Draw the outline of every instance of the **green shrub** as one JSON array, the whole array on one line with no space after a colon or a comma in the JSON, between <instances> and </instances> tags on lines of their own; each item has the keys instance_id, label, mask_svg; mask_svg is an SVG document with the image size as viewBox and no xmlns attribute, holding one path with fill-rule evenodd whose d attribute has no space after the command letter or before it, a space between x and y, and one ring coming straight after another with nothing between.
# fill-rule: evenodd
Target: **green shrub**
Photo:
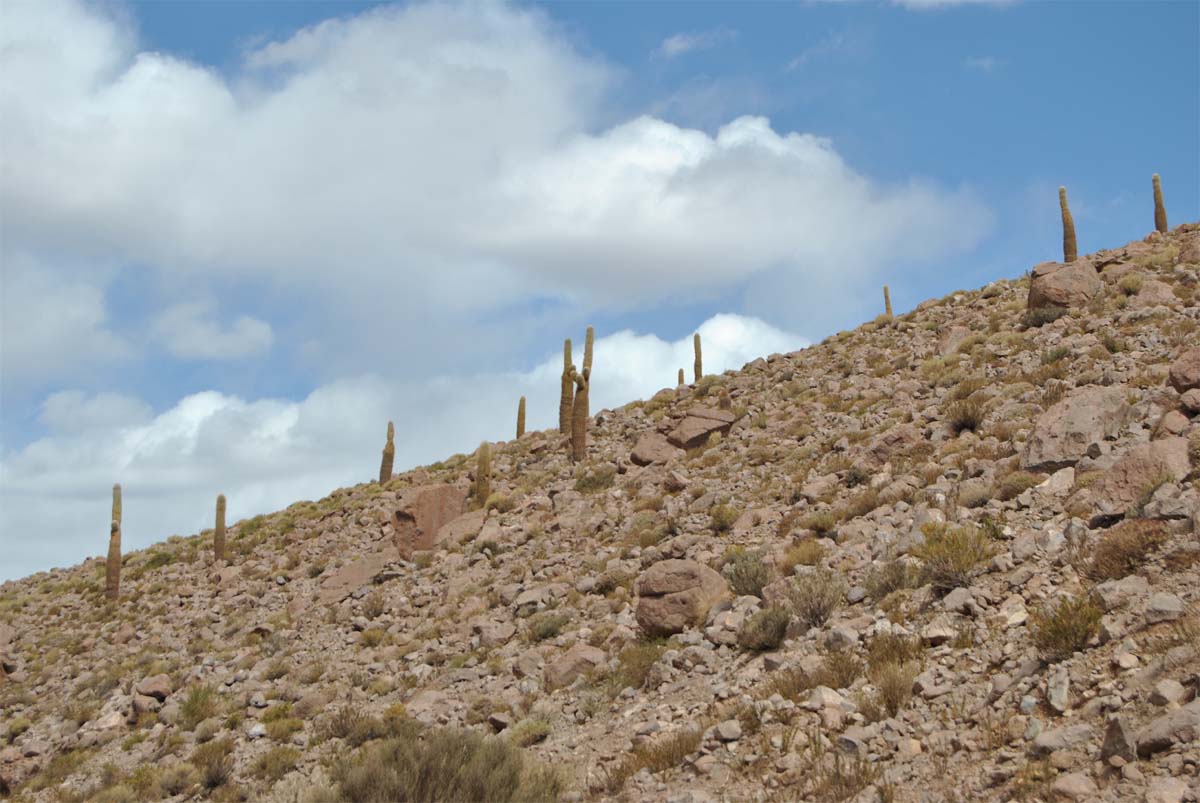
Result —
<instances>
[{"instance_id":1,"label":"green shrub","mask_svg":"<svg viewBox=\"0 0 1200 803\"><path fill-rule=\"evenodd\" d=\"M549 722L540 718L527 718L520 721L506 733L507 738L515 744L521 747L526 747L542 741L551 733L551 726Z\"/></svg>"},{"instance_id":2,"label":"green shrub","mask_svg":"<svg viewBox=\"0 0 1200 803\"><path fill-rule=\"evenodd\" d=\"M1093 549L1091 561L1086 570L1087 576L1094 580L1120 579L1138 570L1145 562L1151 552L1164 544L1168 537L1167 527L1161 522L1143 519L1131 519L1120 522L1105 533Z\"/></svg>"},{"instance_id":3,"label":"green shrub","mask_svg":"<svg viewBox=\"0 0 1200 803\"><path fill-rule=\"evenodd\" d=\"M596 493L611 488L614 484L617 471L616 467L610 464L601 466L591 471L586 472L576 480L574 490L583 493Z\"/></svg>"},{"instance_id":4,"label":"green shrub","mask_svg":"<svg viewBox=\"0 0 1200 803\"><path fill-rule=\"evenodd\" d=\"M762 588L771 582L771 570L764 562L760 552L751 552L739 549L731 553L721 572L726 578L737 595L750 595L762 598Z\"/></svg>"},{"instance_id":5,"label":"green shrub","mask_svg":"<svg viewBox=\"0 0 1200 803\"><path fill-rule=\"evenodd\" d=\"M947 592L959 587L966 587L983 566L995 553L994 545L982 531L972 526L953 526L931 523L921 528L926 540L911 550L912 555L922 561L922 578L937 590Z\"/></svg>"},{"instance_id":6,"label":"green shrub","mask_svg":"<svg viewBox=\"0 0 1200 803\"><path fill-rule=\"evenodd\" d=\"M1050 305L1031 309L1026 312L1023 318L1023 324L1029 328L1034 328L1039 327L1057 320L1067 313L1067 308Z\"/></svg>"},{"instance_id":7,"label":"green shrub","mask_svg":"<svg viewBox=\"0 0 1200 803\"><path fill-rule=\"evenodd\" d=\"M920 572L918 568L904 559L894 558L872 568L866 578L865 586L871 598L877 601L898 590L915 588L920 585Z\"/></svg>"},{"instance_id":8,"label":"green shrub","mask_svg":"<svg viewBox=\"0 0 1200 803\"><path fill-rule=\"evenodd\" d=\"M781 607L770 607L755 613L744 622L738 634L738 643L744 649L755 651L764 651L776 649L783 642L791 616L788 610Z\"/></svg>"},{"instance_id":9,"label":"green shrub","mask_svg":"<svg viewBox=\"0 0 1200 803\"><path fill-rule=\"evenodd\" d=\"M1034 613L1030 620L1033 641L1044 660L1055 661L1070 657L1074 652L1085 648L1090 639L1098 633L1102 609L1088 594L1076 597L1067 597Z\"/></svg>"},{"instance_id":10,"label":"green shrub","mask_svg":"<svg viewBox=\"0 0 1200 803\"><path fill-rule=\"evenodd\" d=\"M252 767L253 774L258 778L273 781L277 781L293 769L296 765L300 757L300 752L294 748L286 747L275 747L257 758Z\"/></svg>"},{"instance_id":11,"label":"green shrub","mask_svg":"<svg viewBox=\"0 0 1200 803\"><path fill-rule=\"evenodd\" d=\"M213 716L217 709L217 698L215 689L210 685L199 685L190 687L180 707L177 723L183 729L189 731L195 728L200 722Z\"/></svg>"},{"instance_id":12,"label":"green shrub","mask_svg":"<svg viewBox=\"0 0 1200 803\"><path fill-rule=\"evenodd\" d=\"M946 419L952 431L957 435L968 430L974 432L978 430L982 423L986 413L982 401L976 398L971 398L953 403L946 409Z\"/></svg>"},{"instance_id":13,"label":"green shrub","mask_svg":"<svg viewBox=\"0 0 1200 803\"><path fill-rule=\"evenodd\" d=\"M214 789L226 783L232 775L233 767L232 753L234 746L232 739L226 738L220 740L208 742L196 748L193 752L190 761L199 774L201 784L208 789Z\"/></svg>"},{"instance_id":14,"label":"green shrub","mask_svg":"<svg viewBox=\"0 0 1200 803\"><path fill-rule=\"evenodd\" d=\"M784 554L782 559L779 563L779 573L786 578L793 575L796 566L813 566L819 563L825 556L825 548L821 543L815 540L804 540L789 548Z\"/></svg>"},{"instance_id":15,"label":"green shrub","mask_svg":"<svg viewBox=\"0 0 1200 803\"><path fill-rule=\"evenodd\" d=\"M563 789L563 782L556 772L529 761L519 748L499 737L484 737L476 732L446 728L428 731L420 737L390 739L367 746L333 763L333 777L343 798L364 803L403 803L435 800L486 801L555 801Z\"/></svg>"},{"instance_id":16,"label":"green shrub","mask_svg":"<svg viewBox=\"0 0 1200 803\"><path fill-rule=\"evenodd\" d=\"M570 620L569 614L549 611L531 617L529 625L529 636L532 641L542 641L559 635L563 628Z\"/></svg>"},{"instance_id":17,"label":"green shrub","mask_svg":"<svg viewBox=\"0 0 1200 803\"><path fill-rule=\"evenodd\" d=\"M740 513L737 509L729 505L723 504L713 506L710 511L711 521L711 528L716 533L722 533L727 532L732 529L733 525L739 517Z\"/></svg>"},{"instance_id":18,"label":"green shrub","mask_svg":"<svg viewBox=\"0 0 1200 803\"><path fill-rule=\"evenodd\" d=\"M1035 486L1041 482L1041 478L1037 475L1023 471L1015 471L1008 474L997 483L996 494L1001 501L1009 501L1015 498L1025 491Z\"/></svg>"},{"instance_id":19,"label":"green shrub","mask_svg":"<svg viewBox=\"0 0 1200 803\"><path fill-rule=\"evenodd\" d=\"M847 589L845 581L839 576L828 570L819 570L804 574L794 579L786 593L787 603L792 613L800 623L809 628L823 625L843 602Z\"/></svg>"}]
</instances>

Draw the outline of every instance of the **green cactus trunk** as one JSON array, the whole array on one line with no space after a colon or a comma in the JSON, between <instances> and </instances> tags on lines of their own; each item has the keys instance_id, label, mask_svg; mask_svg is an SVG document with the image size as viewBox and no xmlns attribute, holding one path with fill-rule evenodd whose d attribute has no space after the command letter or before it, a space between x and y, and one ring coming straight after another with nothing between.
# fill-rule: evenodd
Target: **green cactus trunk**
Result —
<instances>
[{"instance_id":1,"label":"green cactus trunk","mask_svg":"<svg viewBox=\"0 0 1200 803\"><path fill-rule=\"evenodd\" d=\"M477 454L477 463L475 481L472 494L479 507L483 507L491 493L491 459L490 444L486 441L480 444Z\"/></svg>"},{"instance_id":2,"label":"green cactus trunk","mask_svg":"<svg viewBox=\"0 0 1200 803\"><path fill-rule=\"evenodd\" d=\"M594 334L594 328L590 326L586 329L585 344L585 350L582 368L584 373L590 376L593 358Z\"/></svg>"},{"instance_id":3,"label":"green cactus trunk","mask_svg":"<svg viewBox=\"0 0 1200 803\"><path fill-rule=\"evenodd\" d=\"M121 531L119 521L113 520L110 525L110 536L106 561L106 598L111 601L116 601L119 597L119 593L121 566Z\"/></svg>"},{"instance_id":4,"label":"green cactus trunk","mask_svg":"<svg viewBox=\"0 0 1200 803\"><path fill-rule=\"evenodd\" d=\"M570 338L564 340L563 361L563 370L561 378L561 389L559 413L559 432L565 436L571 432L571 416L574 387L574 368L572 362L572 346Z\"/></svg>"},{"instance_id":5,"label":"green cactus trunk","mask_svg":"<svg viewBox=\"0 0 1200 803\"><path fill-rule=\"evenodd\" d=\"M577 462L586 458L588 413L589 399L590 371L586 369L582 375L575 375L576 386L572 416L571 443L571 459Z\"/></svg>"},{"instance_id":6,"label":"green cactus trunk","mask_svg":"<svg viewBox=\"0 0 1200 803\"><path fill-rule=\"evenodd\" d=\"M893 310L890 298L890 294L888 286L886 284L883 286L883 290L885 305L885 314L889 319L893 318Z\"/></svg>"},{"instance_id":7,"label":"green cactus trunk","mask_svg":"<svg viewBox=\"0 0 1200 803\"><path fill-rule=\"evenodd\" d=\"M1065 187L1059 187L1059 195L1063 232L1063 242L1064 262L1068 263L1076 261L1077 256L1076 235L1072 216L1070 211Z\"/></svg>"},{"instance_id":8,"label":"green cactus trunk","mask_svg":"<svg viewBox=\"0 0 1200 803\"><path fill-rule=\"evenodd\" d=\"M695 333L693 338L694 352L694 381L698 383L703 375L701 341L701 337L699 333Z\"/></svg>"},{"instance_id":9,"label":"green cactus trunk","mask_svg":"<svg viewBox=\"0 0 1200 803\"><path fill-rule=\"evenodd\" d=\"M394 427L393 422L389 421L387 428L387 437L384 449L383 448L379 477L379 482L382 484L390 481L392 477L395 451L394 440Z\"/></svg>"},{"instance_id":10,"label":"green cactus trunk","mask_svg":"<svg viewBox=\"0 0 1200 803\"><path fill-rule=\"evenodd\" d=\"M1163 199L1160 178L1158 174L1154 174L1152 179L1154 198L1154 211L1155 227L1158 232L1165 233L1169 231L1167 216Z\"/></svg>"},{"instance_id":11,"label":"green cactus trunk","mask_svg":"<svg viewBox=\"0 0 1200 803\"><path fill-rule=\"evenodd\" d=\"M526 420L526 397L521 396L519 400L516 429L516 438L519 439L525 434Z\"/></svg>"},{"instance_id":12,"label":"green cactus trunk","mask_svg":"<svg viewBox=\"0 0 1200 803\"><path fill-rule=\"evenodd\" d=\"M680 368L678 371L677 381L677 385L681 386L685 384L685 376L684 369Z\"/></svg>"},{"instance_id":13,"label":"green cactus trunk","mask_svg":"<svg viewBox=\"0 0 1200 803\"><path fill-rule=\"evenodd\" d=\"M110 521L115 521L119 526L122 522L122 490L120 484L114 484L112 488L112 513Z\"/></svg>"},{"instance_id":14,"label":"green cactus trunk","mask_svg":"<svg viewBox=\"0 0 1200 803\"><path fill-rule=\"evenodd\" d=\"M216 500L214 535L214 558L217 563L225 562L226 555L226 498L223 494L219 494Z\"/></svg>"}]
</instances>

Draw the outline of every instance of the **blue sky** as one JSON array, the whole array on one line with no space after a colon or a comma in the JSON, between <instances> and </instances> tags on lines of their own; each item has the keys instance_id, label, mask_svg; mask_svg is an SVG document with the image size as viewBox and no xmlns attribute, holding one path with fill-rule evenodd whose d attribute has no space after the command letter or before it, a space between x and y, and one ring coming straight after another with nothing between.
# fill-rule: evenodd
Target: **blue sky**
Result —
<instances>
[{"instance_id":1,"label":"blue sky","mask_svg":"<svg viewBox=\"0 0 1200 803\"><path fill-rule=\"evenodd\" d=\"M399 468L507 437L517 395L529 395L531 425L553 422L559 343L595 323L599 336L595 389L601 405L617 405L668 384L701 329L710 370L736 367L757 355L799 347L876 315L880 284L889 283L897 308L1026 270L1060 251L1056 187L1068 186L1082 251L1138 239L1151 229L1150 174L1161 173L1172 224L1200 219L1200 3L928 2L413 4L246 2L93 3L11 0L0 5L0 304L0 538L9 556L0 579L103 553L109 484L126 485L126 541L135 547L206 526L216 492L229 494L231 517L263 512L371 477L386 420L397 419Z\"/></svg>"}]
</instances>

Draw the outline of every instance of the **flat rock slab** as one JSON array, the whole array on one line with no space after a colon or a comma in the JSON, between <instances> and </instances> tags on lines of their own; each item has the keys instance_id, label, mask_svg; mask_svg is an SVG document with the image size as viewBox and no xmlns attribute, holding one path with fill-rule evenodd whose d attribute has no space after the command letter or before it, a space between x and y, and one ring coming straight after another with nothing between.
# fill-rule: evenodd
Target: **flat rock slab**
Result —
<instances>
[{"instance_id":1,"label":"flat rock slab","mask_svg":"<svg viewBox=\"0 0 1200 803\"><path fill-rule=\"evenodd\" d=\"M466 492L448 483L404 489L397 494L397 506L394 512L394 542L399 555L405 559L411 559L413 552L432 549L436 544L439 531L445 525L465 512L466 504Z\"/></svg>"},{"instance_id":2,"label":"flat rock slab","mask_svg":"<svg viewBox=\"0 0 1200 803\"><path fill-rule=\"evenodd\" d=\"M640 466L646 466L654 464L665 464L684 454L683 450L669 442L666 436L656 432L647 432L640 436L630 455L632 462Z\"/></svg>"},{"instance_id":3,"label":"flat rock slab","mask_svg":"<svg viewBox=\"0 0 1200 803\"><path fill-rule=\"evenodd\" d=\"M1088 525L1096 526L1106 521L1123 517L1135 504L1145 501L1145 495L1165 479L1182 480L1190 472L1189 444L1187 439L1180 437L1168 437L1132 448L1104 473L1099 482L1086 490L1090 495L1093 509Z\"/></svg>"},{"instance_id":4,"label":"flat rock slab","mask_svg":"<svg viewBox=\"0 0 1200 803\"><path fill-rule=\"evenodd\" d=\"M669 443L682 449L690 449L704 444L712 432L727 433L737 417L730 411L718 410L702 407L693 407L687 414L666 436Z\"/></svg>"},{"instance_id":5,"label":"flat rock slab","mask_svg":"<svg viewBox=\"0 0 1200 803\"><path fill-rule=\"evenodd\" d=\"M1176 744L1186 743L1200 739L1200 698L1182 707L1152 721L1138 732L1136 738L1138 755L1143 758L1148 758L1157 753L1170 749Z\"/></svg>"},{"instance_id":6,"label":"flat rock slab","mask_svg":"<svg viewBox=\"0 0 1200 803\"><path fill-rule=\"evenodd\" d=\"M399 555L394 548L386 546L383 550L365 555L342 567L321 583L319 594L319 603L328 604L339 602L361 587L374 582L376 577L383 572L386 565L399 559Z\"/></svg>"},{"instance_id":7,"label":"flat rock slab","mask_svg":"<svg viewBox=\"0 0 1200 803\"><path fill-rule=\"evenodd\" d=\"M1123 387L1086 386L1077 389L1052 406L1039 417L1021 455L1021 467L1027 470L1055 470L1070 466L1086 456L1097 457L1101 454L1101 442L1115 439L1129 418L1130 408L1125 398L1126 393Z\"/></svg>"}]
</instances>

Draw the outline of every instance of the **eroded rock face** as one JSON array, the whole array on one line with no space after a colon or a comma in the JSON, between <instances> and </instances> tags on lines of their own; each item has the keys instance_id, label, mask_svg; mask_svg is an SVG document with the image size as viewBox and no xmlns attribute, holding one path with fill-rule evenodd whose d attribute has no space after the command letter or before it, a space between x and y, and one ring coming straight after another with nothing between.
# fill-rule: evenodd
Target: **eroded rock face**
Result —
<instances>
[{"instance_id":1,"label":"eroded rock face","mask_svg":"<svg viewBox=\"0 0 1200 803\"><path fill-rule=\"evenodd\" d=\"M699 563L689 560L666 560L653 565L639 576L636 585L639 601L636 614L637 622L650 635L669 635L681 632L687 628L702 626L712 606L731 596L727 582L717 572Z\"/></svg>"},{"instance_id":2,"label":"eroded rock face","mask_svg":"<svg viewBox=\"0 0 1200 803\"><path fill-rule=\"evenodd\" d=\"M1194 388L1200 388L1200 348L1193 348L1184 352L1172 362L1169 369L1168 380L1172 387L1181 393L1185 392Z\"/></svg>"},{"instance_id":3,"label":"eroded rock face","mask_svg":"<svg viewBox=\"0 0 1200 803\"><path fill-rule=\"evenodd\" d=\"M638 465L643 466L655 464L664 464L683 454L683 450L669 442L666 436L656 432L647 432L640 436L630 455L631 461Z\"/></svg>"},{"instance_id":4,"label":"eroded rock face","mask_svg":"<svg viewBox=\"0 0 1200 803\"><path fill-rule=\"evenodd\" d=\"M1183 478L1191 471L1187 439L1180 437L1169 437L1134 447L1116 462L1089 491L1088 497L1093 508L1090 518L1092 526L1123 517L1136 504L1142 502L1155 485L1172 478L1178 480Z\"/></svg>"},{"instance_id":5,"label":"eroded rock face","mask_svg":"<svg viewBox=\"0 0 1200 803\"><path fill-rule=\"evenodd\" d=\"M1028 470L1052 471L1074 464L1085 456L1098 457L1101 453L1101 442L1116 438L1128 419L1130 410L1123 387L1086 386L1075 390L1050 408L1039 417L1021 455L1021 467Z\"/></svg>"},{"instance_id":6,"label":"eroded rock face","mask_svg":"<svg viewBox=\"0 0 1200 803\"><path fill-rule=\"evenodd\" d=\"M1178 743L1186 743L1200 738L1200 698L1176 710L1155 719L1138 732L1136 738L1138 755L1143 758L1148 758L1156 753L1169 749Z\"/></svg>"},{"instance_id":7,"label":"eroded rock face","mask_svg":"<svg viewBox=\"0 0 1200 803\"><path fill-rule=\"evenodd\" d=\"M452 485L440 484L406 489L400 492L397 506L394 512L394 539L397 550L403 559L410 559L415 551L432 549L437 542L438 531L445 525L465 512L466 492Z\"/></svg>"},{"instance_id":8,"label":"eroded rock face","mask_svg":"<svg viewBox=\"0 0 1200 803\"><path fill-rule=\"evenodd\" d=\"M544 676L547 687L552 689L568 686L577 678L593 671L604 665L608 658L604 651L583 642L577 642L563 655L545 666Z\"/></svg>"},{"instance_id":9,"label":"eroded rock face","mask_svg":"<svg viewBox=\"0 0 1200 803\"><path fill-rule=\"evenodd\" d=\"M319 603L324 604L339 602L361 587L374 582L375 578L383 571L387 563L397 560L399 556L394 549L387 549L365 555L342 567L322 582L319 594Z\"/></svg>"},{"instance_id":10,"label":"eroded rock face","mask_svg":"<svg viewBox=\"0 0 1200 803\"><path fill-rule=\"evenodd\" d=\"M1035 266L1030 286L1028 301L1028 308L1033 309L1051 306L1068 308L1085 306L1102 288L1103 284L1093 264L1085 259L1069 263L1046 262Z\"/></svg>"}]
</instances>

